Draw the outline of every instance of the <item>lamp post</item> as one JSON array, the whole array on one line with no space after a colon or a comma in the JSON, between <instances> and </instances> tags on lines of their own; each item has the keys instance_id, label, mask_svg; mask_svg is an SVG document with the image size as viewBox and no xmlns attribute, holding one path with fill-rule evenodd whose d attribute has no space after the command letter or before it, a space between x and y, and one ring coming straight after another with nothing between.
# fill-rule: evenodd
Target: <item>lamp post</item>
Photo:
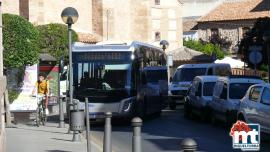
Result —
<instances>
[{"instance_id":1,"label":"lamp post","mask_svg":"<svg viewBox=\"0 0 270 152\"><path fill-rule=\"evenodd\" d=\"M71 105L73 101L73 76L72 57L72 31L71 26L77 21L79 16L77 10L75 8L71 7L68 7L64 9L61 14L61 17L64 23L68 25L68 31L69 49L69 105ZM78 134L74 131L73 135L77 135ZM70 112L70 107L69 109L69 114ZM77 138L72 138L75 139L79 139Z\"/></svg>"},{"instance_id":2,"label":"lamp post","mask_svg":"<svg viewBox=\"0 0 270 152\"><path fill-rule=\"evenodd\" d=\"M165 51L168 47L169 46L169 42L165 40L161 40L160 43L160 45L164 52L165 52Z\"/></svg>"},{"instance_id":3,"label":"lamp post","mask_svg":"<svg viewBox=\"0 0 270 152\"><path fill-rule=\"evenodd\" d=\"M166 40L161 40L160 43L160 45L164 52L165 52L165 51L168 47L169 46L169 42ZM168 63L167 61L167 65L168 73L167 71L168 75L168 82L170 82L170 68ZM167 55L167 59L168 61L168 57Z\"/></svg>"},{"instance_id":4,"label":"lamp post","mask_svg":"<svg viewBox=\"0 0 270 152\"><path fill-rule=\"evenodd\" d=\"M266 31L265 33L264 31L263 38L263 39L265 43L267 48L268 62L268 83L270 83L270 31Z\"/></svg>"}]
</instances>

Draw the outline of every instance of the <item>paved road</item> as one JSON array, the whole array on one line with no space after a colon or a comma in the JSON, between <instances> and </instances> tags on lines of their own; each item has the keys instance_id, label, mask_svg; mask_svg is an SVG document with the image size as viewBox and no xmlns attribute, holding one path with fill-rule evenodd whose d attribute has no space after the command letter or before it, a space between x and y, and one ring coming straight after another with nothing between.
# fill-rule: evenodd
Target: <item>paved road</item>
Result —
<instances>
[{"instance_id":1,"label":"paved road","mask_svg":"<svg viewBox=\"0 0 270 152\"><path fill-rule=\"evenodd\" d=\"M179 107L176 111L164 110L161 117L148 120L144 124L142 130L142 136L143 140L142 144L143 148L143 151L150 152L180 152L180 144L183 139L187 137L190 137L196 140L199 146L198 149L200 151L217 152L228 152L233 151L232 146L232 141L225 128L221 126L213 126L213 125L193 120L188 120L183 117L183 108ZM131 152L132 133L132 129L128 123L124 123L120 120L113 120L113 130L112 134L113 152ZM103 137L103 125L97 125L91 126L93 136L95 140L102 141ZM268 142L263 143L262 151L270 151L270 143Z\"/></svg>"}]
</instances>

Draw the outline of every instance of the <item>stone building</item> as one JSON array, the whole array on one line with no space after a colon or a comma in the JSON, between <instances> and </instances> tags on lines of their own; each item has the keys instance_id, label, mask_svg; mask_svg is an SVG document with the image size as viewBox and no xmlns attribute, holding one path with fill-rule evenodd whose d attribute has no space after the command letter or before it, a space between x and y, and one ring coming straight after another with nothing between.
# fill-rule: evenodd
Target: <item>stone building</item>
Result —
<instances>
[{"instance_id":1,"label":"stone building","mask_svg":"<svg viewBox=\"0 0 270 152\"><path fill-rule=\"evenodd\" d=\"M182 7L183 13L182 12L183 22L183 36L184 38L189 39L189 38L197 40L198 38L197 24L197 20L201 17L205 15L221 4L227 0L182 0L183 4L183 9Z\"/></svg>"},{"instance_id":2,"label":"stone building","mask_svg":"<svg viewBox=\"0 0 270 152\"><path fill-rule=\"evenodd\" d=\"M4 103L4 93L6 89L6 80L4 76L3 75L3 55L2 50L3 52L2 39L2 6L2 0L0 0L0 85L1 83L0 88L0 152L5 152L5 142L6 144L5 135L5 126Z\"/></svg>"},{"instance_id":3,"label":"stone building","mask_svg":"<svg viewBox=\"0 0 270 152\"><path fill-rule=\"evenodd\" d=\"M170 45L170 50L182 47L182 22L181 15L182 13L181 8L182 4L177 0L116 0L93 0L93 27L94 31L102 37L105 42L106 40L113 41L131 41L133 40L146 42L158 46L161 39L165 39L169 41Z\"/></svg>"},{"instance_id":4,"label":"stone building","mask_svg":"<svg viewBox=\"0 0 270 152\"><path fill-rule=\"evenodd\" d=\"M239 0L235 1L225 2L212 11L206 15L199 19L198 24L199 33L199 38L205 40L209 40L210 37L217 34L222 37L227 37L232 43L232 48L237 45L238 42L242 39L244 34L251 28L256 20L261 17L270 17L270 0Z\"/></svg>"},{"instance_id":5,"label":"stone building","mask_svg":"<svg viewBox=\"0 0 270 152\"><path fill-rule=\"evenodd\" d=\"M36 25L52 23L63 23L60 16L62 10L66 7L71 6L77 9L79 14L79 18L77 23L73 27L79 34L80 41L84 42L88 42L88 40L105 41L140 41L153 44L159 46L159 42L162 38L168 40L170 44L170 49L174 49L182 47L182 20L181 15L182 3L178 0L99 0L41 0L3 0L4 3L3 8L3 12L17 14L23 16Z\"/></svg>"}]
</instances>

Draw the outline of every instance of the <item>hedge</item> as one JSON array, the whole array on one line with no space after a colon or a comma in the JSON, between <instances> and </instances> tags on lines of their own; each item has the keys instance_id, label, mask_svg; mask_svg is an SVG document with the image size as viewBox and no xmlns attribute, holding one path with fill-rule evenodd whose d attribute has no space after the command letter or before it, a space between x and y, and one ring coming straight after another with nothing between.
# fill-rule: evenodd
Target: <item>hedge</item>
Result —
<instances>
[{"instance_id":1,"label":"hedge","mask_svg":"<svg viewBox=\"0 0 270 152\"><path fill-rule=\"evenodd\" d=\"M68 54L68 39L67 26L63 24L58 24L52 23L54 24L50 24L37 26L37 28L40 34L40 46L41 52L50 54L56 58L59 59L61 56L65 56L65 58ZM72 41L74 42L78 40L78 36L77 36L76 32L72 31Z\"/></svg>"},{"instance_id":2,"label":"hedge","mask_svg":"<svg viewBox=\"0 0 270 152\"><path fill-rule=\"evenodd\" d=\"M39 40L39 33L35 27L23 17L17 15L7 14L3 14L3 45L4 49L3 53L4 59L3 59L5 68L6 67L22 67L26 65L31 65L37 63L39 58L39 44L38 46Z\"/></svg>"}]
</instances>

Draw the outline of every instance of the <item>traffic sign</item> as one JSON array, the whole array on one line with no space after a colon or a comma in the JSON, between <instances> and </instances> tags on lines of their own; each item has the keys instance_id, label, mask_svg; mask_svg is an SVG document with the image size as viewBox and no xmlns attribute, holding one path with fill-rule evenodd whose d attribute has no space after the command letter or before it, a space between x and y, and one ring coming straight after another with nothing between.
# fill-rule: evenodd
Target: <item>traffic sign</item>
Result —
<instances>
[{"instance_id":1,"label":"traffic sign","mask_svg":"<svg viewBox=\"0 0 270 152\"><path fill-rule=\"evenodd\" d=\"M262 53L258 51L252 51L249 55L249 61L253 64L257 64L261 62L262 60Z\"/></svg>"}]
</instances>

